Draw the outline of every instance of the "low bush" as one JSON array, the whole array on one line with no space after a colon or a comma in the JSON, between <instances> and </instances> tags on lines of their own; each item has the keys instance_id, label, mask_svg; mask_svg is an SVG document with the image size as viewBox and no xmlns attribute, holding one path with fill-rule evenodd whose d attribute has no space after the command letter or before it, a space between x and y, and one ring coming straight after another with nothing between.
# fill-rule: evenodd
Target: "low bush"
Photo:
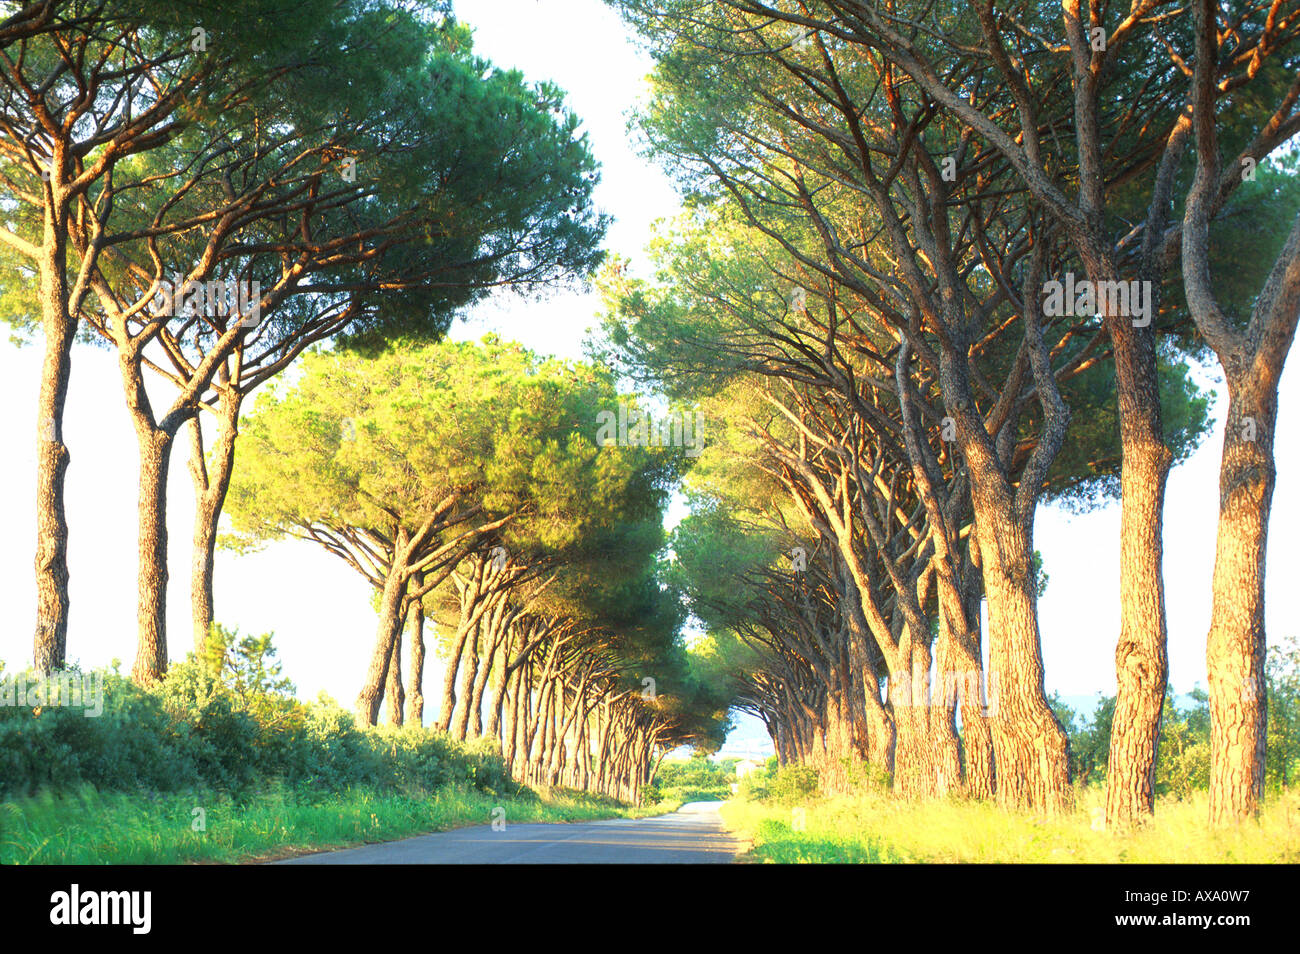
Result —
<instances>
[{"instance_id":1,"label":"low bush","mask_svg":"<svg viewBox=\"0 0 1300 954\"><path fill-rule=\"evenodd\" d=\"M516 793L494 740L460 743L429 728L358 727L352 715L326 696L305 705L292 697L293 688L267 660L275 654L268 637L241 640L216 626L214 633L219 652L173 664L159 684L145 690L112 670L83 674L102 681L102 713L89 718L87 708L62 705L0 705L0 798L27 797L45 788L65 792L88 784L99 791L170 793L201 789L240 793L273 783L304 790L339 792L358 786L381 792L456 786L488 793ZM36 683L34 673L4 674L14 680Z\"/></svg>"},{"instance_id":2,"label":"low bush","mask_svg":"<svg viewBox=\"0 0 1300 954\"><path fill-rule=\"evenodd\" d=\"M772 758L766 767L748 775L739 782L739 793L742 798L757 801L795 802L817 794L819 781L817 771L808 766L794 765L778 766Z\"/></svg>"}]
</instances>

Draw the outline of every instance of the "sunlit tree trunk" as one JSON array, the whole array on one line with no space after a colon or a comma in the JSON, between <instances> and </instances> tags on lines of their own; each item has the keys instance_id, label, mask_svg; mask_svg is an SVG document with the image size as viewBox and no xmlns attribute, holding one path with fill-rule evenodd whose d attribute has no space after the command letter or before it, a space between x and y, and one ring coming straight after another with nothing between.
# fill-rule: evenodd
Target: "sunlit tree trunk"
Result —
<instances>
[{"instance_id":1,"label":"sunlit tree trunk","mask_svg":"<svg viewBox=\"0 0 1300 954\"><path fill-rule=\"evenodd\" d=\"M418 727L423 727L424 703L423 684L426 646L424 640L424 616L422 599L416 599L411 602L408 616L411 639L411 660L410 691L408 695L409 721Z\"/></svg>"},{"instance_id":2,"label":"sunlit tree trunk","mask_svg":"<svg viewBox=\"0 0 1300 954\"><path fill-rule=\"evenodd\" d=\"M1266 727L1264 586L1268 523L1276 477L1273 455L1273 436L1277 414L1276 389L1251 392L1250 388L1237 388L1229 381L1230 398L1220 470L1220 503L1207 652L1211 731L1210 823L1220 826L1234 824L1256 813L1264 793Z\"/></svg>"},{"instance_id":3,"label":"sunlit tree trunk","mask_svg":"<svg viewBox=\"0 0 1300 954\"><path fill-rule=\"evenodd\" d=\"M398 642L403 621L402 611L407 587L406 565L408 540L404 531L399 528L392 562L381 595L377 626L376 642L363 685L357 700L357 709L361 723L370 726L377 724L391 662L394 644Z\"/></svg>"},{"instance_id":4,"label":"sunlit tree trunk","mask_svg":"<svg viewBox=\"0 0 1300 954\"><path fill-rule=\"evenodd\" d=\"M214 619L214 582L216 545L219 520L229 487L234 464L238 417L243 396L229 387L220 389L216 414L217 426L211 461L206 458L203 445L200 415L190 420L191 450L189 466L195 493L195 510L191 575L191 599L193 638L196 654L201 656Z\"/></svg>"},{"instance_id":5,"label":"sunlit tree trunk","mask_svg":"<svg viewBox=\"0 0 1300 954\"><path fill-rule=\"evenodd\" d=\"M67 200L58 176L53 174L46 186L43 237L39 260L39 296L45 345L37 407L37 478L36 499L37 533L35 562L37 609L33 654L35 669L43 675L64 668L69 607L68 532L64 486L71 454L63 441L63 420L71 372L71 350L78 326L75 315L70 314L67 269ZM65 158L57 145L51 168L60 169Z\"/></svg>"},{"instance_id":6,"label":"sunlit tree trunk","mask_svg":"<svg viewBox=\"0 0 1300 954\"><path fill-rule=\"evenodd\" d=\"M166 632L166 601L169 572L167 562L166 493L170 459L175 434L174 430L159 428L137 416L136 427L139 451L138 553L138 631L137 654L132 675L137 684L149 685L165 675L168 659Z\"/></svg>"},{"instance_id":7,"label":"sunlit tree trunk","mask_svg":"<svg viewBox=\"0 0 1300 954\"><path fill-rule=\"evenodd\" d=\"M402 628L400 624L401 614L399 610L399 624L397 628L396 637L393 641L389 667L387 676L386 695L389 723L395 727L403 726L405 714L405 694L402 682L401 660L402 642Z\"/></svg>"}]
</instances>

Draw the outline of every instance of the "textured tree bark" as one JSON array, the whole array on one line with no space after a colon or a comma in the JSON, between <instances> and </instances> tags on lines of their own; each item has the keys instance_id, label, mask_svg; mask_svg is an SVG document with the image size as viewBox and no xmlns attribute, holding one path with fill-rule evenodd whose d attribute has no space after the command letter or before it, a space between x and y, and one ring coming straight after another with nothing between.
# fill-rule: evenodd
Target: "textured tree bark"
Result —
<instances>
[{"instance_id":1,"label":"textured tree bark","mask_svg":"<svg viewBox=\"0 0 1300 954\"><path fill-rule=\"evenodd\" d=\"M520 779L520 746L522 737L523 717L523 707L522 696L527 690L522 668L515 676L508 693L505 713L506 723L504 729L505 746L508 752L507 760L512 778Z\"/></svg>"},{"instance_id":2,"label":"textured tree bark","mask_svg":"<svg viewBox=\"0 0 1300 954\"><path fill-rule=\"evenodd\" d=\"M1068 745L1065 733L1046 702L1041 647L1036 608L1036 583L1028 528L986 505L975 526L982 558L990 626L989 699L990 726L997 768L997 801L1005 807L1057 814L1069 806Z\"/></svg>"},{"instance_id":3,"label":"textured tree bark","mask_svg":"<svg viewBox=\"0 0 1300 954\"><path fill-rule=\"evenodd\" d=\"M564 690L562 686L558 686L553 698L553 711L551 719L551 730L552 744L545 767L546 786L553 788L558 784L565 746Z\"/></svg>"},{"instance_id":4,"label":"textured tree bark","mask_svg":"<svg viewBox=\"0 0 1300 954\"><path fill-rule=\"evenodd\" d=\"M425 655L423 603L421 599L416 599L411 602L408 616L411 638L411 661L410 690L407 697L408 703L408 720L418 727L423 727L424 702L423 685Z\"/></svg>"},{"instance_id":5,"label":"textured tree bark","mask_svg":"<svg viewBox=\"0 0 1300 954\"><path fill-rule=\"evenodd\" d=\"M897 745L895 758L894 792L900 797L911 800L922 800L935 795L936 774L931 736L929 686L930 654L927 646L918 639L909 650L903 649L903 656L910 660L910 669L896 681L891 673L889 692L897 728Z\"/></svg>"},{"instance_id":6,"label":"textured tree bark","mask_svg":"<svg viewBox=\"0 0 1300 954\"><path fill-rule=\"evenodd\" d=\"M596 769L595 787L596 791L608 794L607 785L607 772L609 745L612 728L612 723L608 712L609 706L607 702L602 702L595 713L599 730L599 739L597 746L595 765Z\"/></svg>"},{"instance_id":7,"label":"textured tree bark","mask_svg":"<svg viewBox=\"0 0 1300 954\"><path fill-rule=\"evenodd\" d=\"M233 389L222 389L217 408L217 427L211 463L206 460L203 447L200 418L197 414L189 423L191 438L191 456L189 464L195 492L195 512L191 577L192 624L195 653L201 656L214 619L214 582L216 542L219 522L233 472L238 417L243 396Z\"/></svg>"},{"instance_id":8,"label":"textured tree bark","mask_svg":"<svg viewBox=\"0 0 1300 954\"><path fill-rule=\"evenodd\" d=\"M1233 825L1256 814L1264 791L1266 728L1264 585L1268 524L1276 478L1273 443L1277 411L1277 387L1244 387L1229 380L1230 399L1220 470L1220 500L1207 653L1211 730L1210 822L1216 826Z\"/></svg>"},{"instance_id":9,"label":"textured tree bark","mask_svg":"<svg viewBox=\"0 0 1300 954\"><path fill-rule=\"evenodd\" d=\"M63 440L63 418L71 372L71 349L78 325L68 308L67 247L67 204L58 182L50 181L44 217L44 231L39 263L39 291L45 349L42 365L37 414L37 487L36 494L37 536L34 566L36 575L37 609L33 651L35 669L44 675L64 668L69 606L68 533L65 498L66 474L71 455Z\"/></svg>"},{"instance_id":10,"label":"textured tree bark","mask_svg":"<svg viewBox=\"0 0 1300 954\"><path fill-rule=\"evenodd\" d=\"M864 668L862 677L867 725L868 762L882 771L893 774L894 769L895 739L895 727L893 721L881 700L881 688L873 667Z\"/></svg>"},{"instance_id":11,"label":"textured tree bark","mask_svg":"<svg viewBox=\"0 0 1300 954\"><path fill-rule=\"evenodd\" d=\"M514 728L515 722L514 714L516 705L513 673L504 682L501 700L501 715L497 737L501 740L502 756L509 774L513 775Z\"/></svg>"},{"instance_id":12,"label":"textured tree bark","mask_svg":"<svg viewBox=\"0 0 1300 954\"><path fill-rule=\"evenodd\" d=\"M462 742L467 739L473 705L475 687L480 665L479 651L481 624L476 624L467 643L462 670L462 682L451 731L452 737Z\"/></svg>"},{"instance_id":13,"label":"textured tree bark","mask_svg":"<svg viewBox=\"0 0 1300 954\"><path fill-rule=\"evenodd\" d=\"M511 742L512 764L512 777L521 778L521 759L524 755L522 747L525 736L528 698L532 692L527 677L527 665L517 673L513 690L513 697L511 709L512 717L509 735Z\"/></svg>"},{"instance_id":14,"label":"textured tree bark","mask_svg":"<svg viewBox=\"0 0 1300 954\"><path fill-rule=\"evenodd\" d=\"M840 691L835 690L827 693L825 708L823 738L825 748L823 777L824 787L831 791L847 791L850 787L849 779L855 756L852 744L852 726L846 703Z\"/></svg>"},{"instance_id":15,"label":"textured tree bark","mask_svg":"<svg viewBox=\"0 0 1300 954\"><path fill-rule=\"evenodd\" d=\"M947 718L951 718L954 711L960 711L962 726L961 746L963 782L966 794L972 798L987 799L993 796L993 747L991 733L985 711L982 687L984 675L978 647L978 636L974 637L974 648L970 635L962 640L953 632L947 614L940 608L939 668L941 675L935 692L942 692L942 703L935 708L948 710ZM965 610L957 625L965 625Z\"/></svg>"},{"instance_id":16,"label":"textured tree bark","mask_svg":"<svg viewBox=\"0 0 1300 954\"><path fill-rule=\"evenodd\" d=\"M503 666L496 683L492 688L492 693L488 703L489 717L484 734L490 737L500 737L501 725L505 696L513 671L507 671Z\"/></svg>"},{"instance_id":17,"label":"textured tree bark","mask_svg":"<svg viewBox=\"0 0 1300 954\"><path fill-rule=\"evenodd\" d=\"M506 692L515 671L510 665L515 643L516 631L511 623L506 623L500 641L500 651L501 665L498 670L495 666L492 674L497 678L493 683L488 705L489 714L485 734L491 737L501 738L501 723Z\"/></svg>"},{"instance_id":18,"label":"textured tree bark","mask_svg":"<svg viewBox=\"0 0 1300 954\"><path fill-rule=\"evenodd\" d=\"M881 656L863 616L859 594L848 567L841 567L842 590L850 638L849 648L851 665L855 678L861 684L861 694L856 697L862 703L865 725L867 762L878 769L892 774L894 770L895 748L895 725L882 700L881 687L877 672L877 662Z\"/></svg>"},{"instance_id":19,"label":"textured tree bark","mask_svg":"<svg viewBox=\"0 0 1300 954\"><path fill-rule=\"evenodd\" d=\"M475 631L481 614L480 597L484 566L480 564L474 567L471 577L458 585L459 593L459 614L457 628L444 674L437 728L444 733L451 733L458 700L456 689L457 678L471 633Z\"/></svg>"},{"instance_id":20,"label":"textured tree bark","mask_svg":"<svg viewBox=\"0 0 1300 954\"><path fill-rule=\"evenodd\" d=\"M550 760L553 741L554 713L554 693L552 683L547 683L543 688L539 700L537 718L540 733L534 759L530 768L530 776L537 784L542 784L544 776L544 768Z\"/></svg>"},{"instance_id":21,"label":"textured tree bark","mask_svg":"<svg viewBox=\"0 0 1300 954\"><path fill-rule=\"evenodd\" d=\"M168 658L166 635L166 602L168 575L167 556L166 489L173 434L138 421L137 430L140 456L138 518L139 563L138 572L138 638L137 655L132 673L135 682L147 686L162 678L166 671Z\"/></svg>"},{"instance_id":22,"label":"textured tree bark","mask_svg":"<svg viewBox=\"0 0 1300 954\"><path fill-rule=\"evenodd\" d=\"M1153 814L1155 761L1168 670L1166 621L1162 563L1163 500L1172 456L1165 443L1160 413L1154 338L1149 329L1135 329L1128 317L1114 316L1109 322L1114 349L1122 451L1121 479L1120 582L1121 626L1116 652L1117 693L1108 764L1106 812L1108 826L1127 827Z\"/></svg>"},{"instance_id":23,"label":"textured tree bark","mask_svg":"<svg viewBox=\"0 0 1300 954\"><path fill-rule=\"evenodd\" d=\"M375 726L377 722L389 671L394 643L398 640L402 623L402 610L407 584L405 564L407 539L404 532L399 531L397 544L394 549L394 559L381 594L376 642L365 679L356 704L362 725Z\"/></svg>"},{"instance_id":24,"label":"textured tree bark","mask_svg":"<svg viewBox=\"0 0 1300 954\"><path fill-rule=\"evenodd\" d=\"M960 696L960 708L964 737L965 770L969 796L984 799L994 798L996 789L996 765L991 730L987 716L989 703L984 694L987 679L982 660L980 612L983 600L980 588L972 578L963 597L964 617L970 627L966 638L956 642L963 689ZM978 545L972 543L971 554L974 570L979 571Z\"/></svg>"},{"instance_id":25,"label":"textured tree bark","mask_svg":"<svg viewBox=\"0 0 1300 954\"><path fill-rule=\"evenodd\" d=\"M477 738L483 736L483 701L489 679L493 671L496 637L488 633L483 640L483 659L474 682L470 707L470 730L472 737ZM499 618L495 613L488 622L495 624Z\"/></svg>"},{"instance_id":26,"label":"textured tree bark","mask_svg":"<svg viewBox=\"0 0 1300 954\"><path fill-rule=\"evenodd\" d=\"M933 762L935 773L935 792L941 796L953 791L960 792L965 790L959 739L956 728L956 695L948 692L951 681L947 676L952 657L951 648L942 644L943 636L941 631L937 668L938 674L931 699L930 711L930 732L933 743Z\"/></svg>"},{"instance_id":27,"label":"textured tree bark","mask_svg":"<svg viewBox=\"0 0 1300 954\"><path fill-rule=\"evenodd\" d=\"M401 662L402 632L399 612L399 622L392 648L386 684L386 704L388 711L389 724L400 728L404 724L405 706L405 694L402 682Z\"/></svg>"},{"instance_id":28,"label":"textured tree bark","mask_svg":"<svg viewBox=\"0 0 1300 954\"><path fill-rule=\"evenodd\" d=\"M460 625L452 645L443 674L442 686L440 696L440 707L437 725L438 730L445 733L450 732L457 702L456 683L469 634L469 627Z\"/></svg>"},{"instance_id":29,"label":"textured tree bark","mask_svg":"<svg viewBox=\"0 0 1300 954\"><path fill-rule=\"evenodd\" d=\"M1182 237L1182 272L1187 301L1198 330L1213 349L1226 375L1229 403L1220 468L1219 516L1207 652L1211 728L1210 821L1215 827L1235 824L1257 813L1264 785L1266 729L1264 594L1267 530L1276 478L1274 454L1278 385L1300 321L1300 215L1296 219L1255 302L1246 328L1238 328L1217 304L1210 269L1209 219L1221 178L1215 111L1221 90L1217 68L1225 35L1219 29L1219 4L1206 0L1193 3L1196 42L1192 121L1197 153L1196 176L1186 201ZM1280 132L1280 121L1292 112L1299 85L1293 85L1284 104L1259 131L1257 143Z\"/></svg>"},{"instance_id":30,"label":"textured tree bark","mask_svg":"<svg viewBox=\"0 0 1300 954\"><path fill-rule=\"evenodd\" d=\"M521 681L521 685L519 717L516 729L518 740L516 755L516 777L525 782L528 780L536 729L536 700L534 696L535 683L534 678L535 670L531 662L526 665Z\"/></svg>"}]
</instances>

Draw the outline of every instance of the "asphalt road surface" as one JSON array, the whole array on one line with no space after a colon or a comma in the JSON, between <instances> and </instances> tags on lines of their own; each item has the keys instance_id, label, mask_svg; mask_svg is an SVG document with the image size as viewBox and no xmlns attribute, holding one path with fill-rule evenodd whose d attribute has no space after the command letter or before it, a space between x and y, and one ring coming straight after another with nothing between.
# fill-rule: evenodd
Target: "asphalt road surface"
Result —
<instances>
[{"instance_id":1,"label":"asphalt road surface","mask_svg":"<svg viewBox=\"0 0 1300 954\"><path fill-rule=\"evenodd\" d=\"M300 856L276 864L566 864L727 863L733 861L742 845L722 828L717 802L690 802L673 814L641 819L617 819L586 823L543 823L511 824L507 817L504 831L486 825L408 838L398 841Z\"/></svg>"}]
</instances>

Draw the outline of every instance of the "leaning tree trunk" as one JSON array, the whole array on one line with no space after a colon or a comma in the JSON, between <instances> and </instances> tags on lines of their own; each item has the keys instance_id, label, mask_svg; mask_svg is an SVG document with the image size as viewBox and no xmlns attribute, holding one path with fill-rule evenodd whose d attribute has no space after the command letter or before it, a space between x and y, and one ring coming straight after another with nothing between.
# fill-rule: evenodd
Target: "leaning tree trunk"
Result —
<instances>
[{"instance_id":1,"label":"leaning tree trunk","mask_svg":"<svg viewBox=\"0 0 1300 954\"><path fill-rule=\"evenodd\" d=\"M469 730L472 737L477 738L482 737L484 733L484 727L482 715L483 701L488 682L493 672L493 666L495 651L494 640L488 638L484 643L484 652L482 662L473 686L470 707L470 721Z\"/></svg>"},{"instance_id":2,"label":"leaning tree trunk","mask_svg":"<svg viewBox=\"0 0 1300 954\"><path fill-rule=\"evenodd\" d=\"M480 634L481 626L476 624L467 646L464 661L461 687L452 727L452 737L462 742L467 738L473 704L473 695L480 664L479 653Z\"/></svg>"},{"instance_id":3,"label":"leaning tree trunk","mask_svg":"<svg viewBox=\"0 0 1300 954\"><path fill-rule=\"evenodd\" d=\"M191 574L191 603L193 636L196 655L202 656L214 618L214 587L215 557L218 525L233 473L238 418L243 395L232 389L222 389L217 410L217 427L211 463L204 454L200 417L196 415L191 421L191 456L189 465L195 493L195 512Z\"/></svg>"},{"instance_id":4,"label":"leaning tree trunk","mask_svg":"<svg viewBox=\"0 0 1300 954\"><path fill-rule=\"evenodd\" d=\"M893 773L896 741L895 725L882 701L880 681L876 671L877 661L881 659L879 648L870 632L864 616L855 583L849 570L846 566L841 572L850 636L850 660L855 682L861 686L860 693L855 693L854 698L862 704L865 723L866 744L865 749L868 763L887 773ZM784 746L777 746L780 764L785 764Z\"/></svg>"},{"instance_id":5,"label":"leaning tree trunk","mask_svg":"<svg viewBox=\"0 0 1300 954\"><path fill-rule=\"evenodd\" d=\"M469 627L461 626L453 643L444 668L441 691L439 716L436 726L439 731L445 733L450 732L457 702L456 683L469 634Z\"/></svg>"},{"instance_id":6,"label":"leaning tree trunk","mask_svg":"<svg viewBox=\"0 0 1300 954\"><path fill-rule=\"evenodd\" d=\"M44 234L39 263L39 292L45 345L37 409L37 543L34 565L36 578L37 610L33 655L36 670L43 675L65 667L69 600L68 537L65 496L66 474L71 455L63 440L63 420L71 372L71 350L78 324L68 307L67 248L67 208L59 184L50 179L44 219Z\"/></svg>"},{"instance_id":7,"label":"leaning tree trunk","mask_svg":"<svg viewBox=\"0 0 1300 954\"><path fill-rule=\"evenodd\" d=\"M405 693L402 683L401 660L402 636L401 615L399 612L399 621L395 637L393 641L386 683L386 703L390 725L398 727L404 724L405 704Z\"/></svg>"},{"instance_id":8,"label":"leaning tree trunk","mask_svg":"<svg viewBox=\"0 0 1300 954\"><path fill-rule=\"evenodd\" d=\"M394 645L398 640L402 623L403 602L407 586L407 575L404 564L406 556L404 551L407 543L404 533L399 531L392 562L382 591L378 617L376 642L364 682L356 703L362 725L373 726L377 724L392 657Z\"/></svg>"},{"instance_id":9,"label":"leaning tree trunk","mask_svg":"<svg viewBox=\"0 0 1300 954\"><path fill-rule=\"evenodd\" d=\"M443 676L439 715L437 723L438 730L445 733L450 732L457 705L456 681L470 633L477 627L478 611L477 589L470 591L468 583L460 595L460 607L456 633L454 637Z\"/></svg>"}]
</instances>

